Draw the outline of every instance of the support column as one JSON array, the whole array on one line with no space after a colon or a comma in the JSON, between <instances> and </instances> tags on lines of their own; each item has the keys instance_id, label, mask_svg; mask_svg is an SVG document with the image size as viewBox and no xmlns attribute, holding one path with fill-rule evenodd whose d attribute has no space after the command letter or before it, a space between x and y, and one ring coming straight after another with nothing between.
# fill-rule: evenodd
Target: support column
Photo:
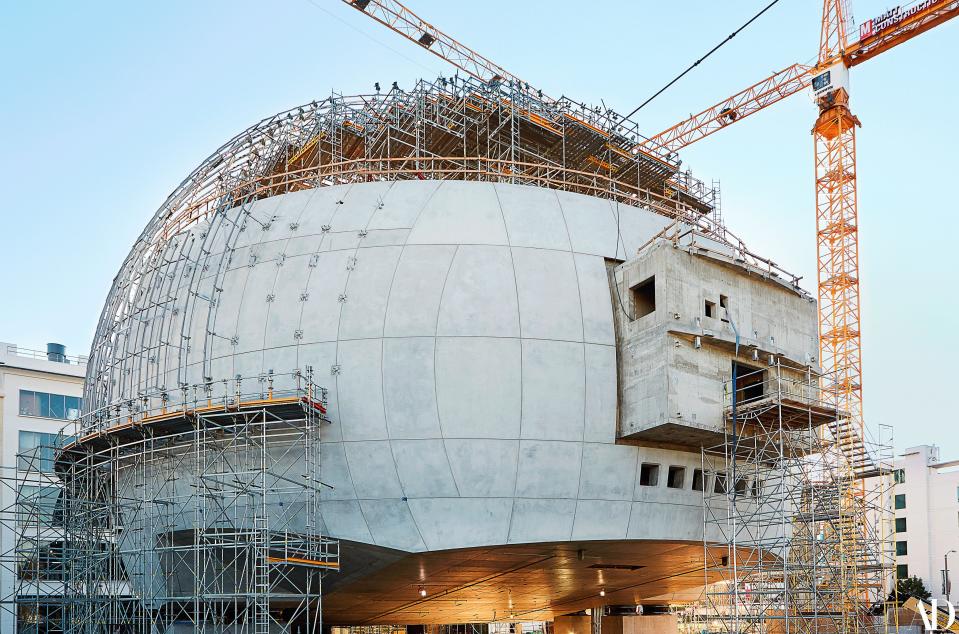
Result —
<instances>
[{"instance_id":1,"label":"support column","mask_svg":"<svg viewBox=\"0 0 959 634\"><path fill-rule=\"evenodd\" d=\"M593 607L590 612L590 616L591 634L602 634L602 617L604 609L603 607Z\"/></svg>"}]
</instances>

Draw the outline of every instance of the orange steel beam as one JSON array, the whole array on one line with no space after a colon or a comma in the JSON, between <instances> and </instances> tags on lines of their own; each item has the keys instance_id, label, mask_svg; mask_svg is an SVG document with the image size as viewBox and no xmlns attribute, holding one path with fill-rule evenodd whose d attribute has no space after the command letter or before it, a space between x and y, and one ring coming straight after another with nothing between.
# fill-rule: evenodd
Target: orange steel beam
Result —
<instances>
[{"instance_id":1,"label":"orange steel beam","mask_svg":"<svg viewBox=\"0 0 959 634\"><path fill-rule=\"evenodd\" d=\"M309 566L340 570L340 563L337 561L326 561L292 557L278 557L268 556L267 561L271 563L282 563L299 564Z\"/></svg>"},{"instance_id":2,"label":"orange steel beam","mask_svg":"<svg viewBox=\"0 0 959 634\"><path fill-rule=\"evenodd\" d=\"M708 136L734 122L740 120L808 87L812 77L812 68L802 64L793 64L734 95L653 136L637 145L637 149L648 151L660 148L670 152L674 152Z\"/></svg>"},{"instance_id":3,"label":"orange steel beam","mask_svg":"<svg viewBox=\"0 0 959 634\"><path fill-rule=\"evenodd\" d=\"M844 60L847 66L852 67L891 49L938 25L959 15L959 0L924 0L899 10L890 20L891 24L884 27L870 19L860 26L860 41L845 51ZM896 19L895 15L904 16Z\"/></svg>"}]
</instances>

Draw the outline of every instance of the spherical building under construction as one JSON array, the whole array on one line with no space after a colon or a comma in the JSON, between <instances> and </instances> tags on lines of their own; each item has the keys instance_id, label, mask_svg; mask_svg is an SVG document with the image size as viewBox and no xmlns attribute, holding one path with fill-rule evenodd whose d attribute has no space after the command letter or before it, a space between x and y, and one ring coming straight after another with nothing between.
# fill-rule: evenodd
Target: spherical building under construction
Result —
<instances>
[{"instance_id":1,"label":"spherical building under construction","mask_svg":"<svg viewBox=\"0 0 959 634\"><path fill-rule=\"evenodd\" d=\"M734 363L759 372L771 354L805 368L816 364L816 306L791 278L756 259L713 220L713 193L679 170L675 157L640 151L638 132L613 113L540 97L518 84L445 79L383 94L330 98L265 119L225 144L182 183L150 221L115 278L91 349L82 435L58 463L63 472L94 466L111 475L112 489L98 498L117 527L114 593L128 602L110 618L252 630L257 623L283 629L316 622L319 574L337 568L323 578L323 619L330 624L391 624L545 620L591 607L601 592L611 605L664 604L703 583L703 490L718 486L703 469L700 448L722 439L725 382ZM737 356L735 328L750 347Z\"/></svg>"}]
</instances>

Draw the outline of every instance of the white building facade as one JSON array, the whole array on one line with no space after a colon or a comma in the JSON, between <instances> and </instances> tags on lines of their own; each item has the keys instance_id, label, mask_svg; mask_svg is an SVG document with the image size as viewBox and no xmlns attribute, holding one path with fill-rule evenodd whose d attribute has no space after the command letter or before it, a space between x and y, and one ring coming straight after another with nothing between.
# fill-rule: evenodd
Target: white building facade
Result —
<instances>
[{"instance_id":1,"label":"white building facade","mask_svg":"<svg viewBox=\"0 0 959 634\"><path fill-rule=\"evenodd\" d=\"M0 597L3 601L0 611L0 632L33 631L35 627L48 618L43 597L58 592L57 531L53 528L60 489L53 471L53 448L64 431L68 433L82 406L82 391L86 368L86 357L66 356L62 346L49 343L47 352L28 349L0 341L0 466L2 477L0 488L0 509L4 520L0 526L0 549L4 565L0 566ZM36 538L40 550L51 553L51 557L28 561L17 555L17 538L22 539ZM16 528L28 523L49 528L26 531ZM33 501L16 507L18 492Z\"/></svg>"},{"instance_id":2,"label":"white building facade","mask_svg":"<svg viewBox=\"0 0 959 634\"><path fill-rule=\"evenodd\" d=\"M959 578L959 460L941 461L937 446L921 445L906 450L896 463L896 484L894 490L895 524L894 531L898 577L918 576L934 598L959 600L959 589L953 588L951 594L948 581Z\"/></svg>"}]
</instances>

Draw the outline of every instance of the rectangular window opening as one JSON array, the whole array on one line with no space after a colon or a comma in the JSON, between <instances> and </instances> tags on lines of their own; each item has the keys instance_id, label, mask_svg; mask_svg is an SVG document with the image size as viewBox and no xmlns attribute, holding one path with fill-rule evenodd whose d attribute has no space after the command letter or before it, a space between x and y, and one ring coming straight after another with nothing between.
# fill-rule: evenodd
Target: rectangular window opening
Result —
<instances>
[{"instance_id":1,"label":"rectangular window opening","mask_svg":"<svg viewBox=\"0 0 959 634\"><path fill-rule=\"evenodd\" d=\"M745 494L747 490L748 483L747 479L744 477L738 479L735 484L735 490L737 494Z\"/></svg>"},{"instance_id":2,"label":"rectangular window opening","mask_svg":"<svg viewBox=\"0 0 959 634\"><path fill-rule=\"evenodd\" d=\"M895 532L899 533L907 531L907 525L906 518L895 518Z\"/></svg>"},{"instance_id":3,"label":"rectangular window opening","mask_svg":"<svg viewBox=\"0 0 959 634\"><path fill-rule=\"evenodd\" d=\"M897 579L906 579L909 575L908 570L908 566L904 564L900 564L896 566L896 573Z\"/></svg>"},{"instance_id":4,"label":"rectangular window opening","mask_svg":"<svg viewBox=\"0 0 959 634\"><path fill-rule=\"evenodd\" d=\"M759 498L762 493L763 487L763 483L759 478L754 479L751 485L751 496L755 498Z\"/></svg>"},{"instance_id":5,"label":"rectangular window opening","mask_svg":"<svg viewBox=\"0 0 959 634\"><path fill-rule=\"evenodd\" d=\"M904 469L896 469L894 472L894 480L896 484L905 484L905 473Z\"/></svg>"},{"instance_id":6,"label":"rectangular window opening","mask_svg":"<svg viewBox=\"0 0 959 634\"><path fill-rule=\"evenodd\" d=\"M720 316L723 321L728 322L727 310L728 308L728 297L721 294L719 300L720 312Z\"/></svg>"},{"instance_id":7,"label":"rectangular window opening","mask_svg":"<svg viewBox=\"0 0 959 634\"><path fill-rule=\"evenodd\" d=\"M684 485L685 467L679 466L670 466L668 472L667 487L677 489L682 489Z\"/></svg>"},{"instance_id":8,"label":"rectangular window opening","mask_svg":"<svg viewBox=\"0 0 959 634\"><path fill-rule=\"evenodd\" d=\"M715 303L709 300L705 300L704 313L705 317L712 318L716 317L715 307L716 308Z\"/></svg>"},{"instance_id":9,"label":"rectangular window opening","mask_svg":"<svg viewBox=\"0 0 959 634\"><path fill-rule=\"evenodd\" d=\"M762 399L764 395L765 375L764 370L733 361L732 368L736 376L735 386L736 392L736 398L738 403L746 403Z\"/></svg>"},{"instance_id":10,"label":"rectangular window opening","mask_svg":"<svg viewBox=\"0 0 959 634\"><path fill-rule=\"evenodd\" d=\"M45 528L55 526L55 518L58 505L62 505L61 497L62 489L56 486L21 485L19 491L16 513L18 521L21 525L39 526Z\"/></svg>"},{"instance_id":11,"label":"rectangular window opening","mask_svg":"<svg viewBox=\"0 0 959 634\"><path fill-rule=\"evenodd\" d=\"M694 469L692 485L692 489L696 491L705 491L705 477L704 473L702 469Z\"/></svg>"},{"instance_id":12,"label":"rectangular window opening","mask_svg":"<svg viewBox=\"0 0 959 634\"><path fill-rule=\"evenodd\" d=\"M640 486L657 486L658 484L659 465L655 464L644 463L641 465L640 482Z\"/></svg>"},{"instance_id":13,"label":"rectangular window opening","mask_svg":"<svg viewBox=\"0 0 959 634\"><path fill-rule=\"evenodd\" d=\"M25 416L31 416L64 420L75 420L79 417L82 406L82 398L27 390L19 390L19 414Z\"/></svg>"},{"instance_id":14,"label":"rectangular window opening","mask_svg":"<svg viewBox=\"0 0 959 634\"><path fill-rule=\"evenodd\" d=\"M908 553L907 541L896 541L896 556L906 556Z\"/></svg>"},{"instance_id":15,"label":"rectangular window opening","mask_svg":"<svg viewBox=\"0 0 959 634\"><path fill-rule=\"evenodd\" d=\"M727 477L725 473L720 472L716 474L713 488L713 492L721 494L727 492Z\"/></svg>"},{"instance_id":16,"label":"rectangular window opening","mask_svg":"<svg viewBox=\"0 0 959 634\"><path fill-rule=\"evenodd\" d=\"M57 434L19 430L18 437L17 470L25 472L53 473L56 451L61 447L73 441L74 437L61 436Z\"/></svg>"},{"instance_id":17,"label":"rectangular window opening","mask_svg":"<svg viewBox=\"0 0 959 634\"><path fill-rule=\"evenodd\" d=\"M895 494L895 509L906 509L906 494Z\"/></svg>"},{"instance_id":18,"label":"rectangular window opening","mask_svg":"<svg viewBox=\"0 0 959 634\"><path fill-rule=\"evenodd\" d=\"M633 304L634 318L638 319L652 313L656 310L656 299L655 276L652 276L630 289Z\"/></svg>"}]
</instances>

